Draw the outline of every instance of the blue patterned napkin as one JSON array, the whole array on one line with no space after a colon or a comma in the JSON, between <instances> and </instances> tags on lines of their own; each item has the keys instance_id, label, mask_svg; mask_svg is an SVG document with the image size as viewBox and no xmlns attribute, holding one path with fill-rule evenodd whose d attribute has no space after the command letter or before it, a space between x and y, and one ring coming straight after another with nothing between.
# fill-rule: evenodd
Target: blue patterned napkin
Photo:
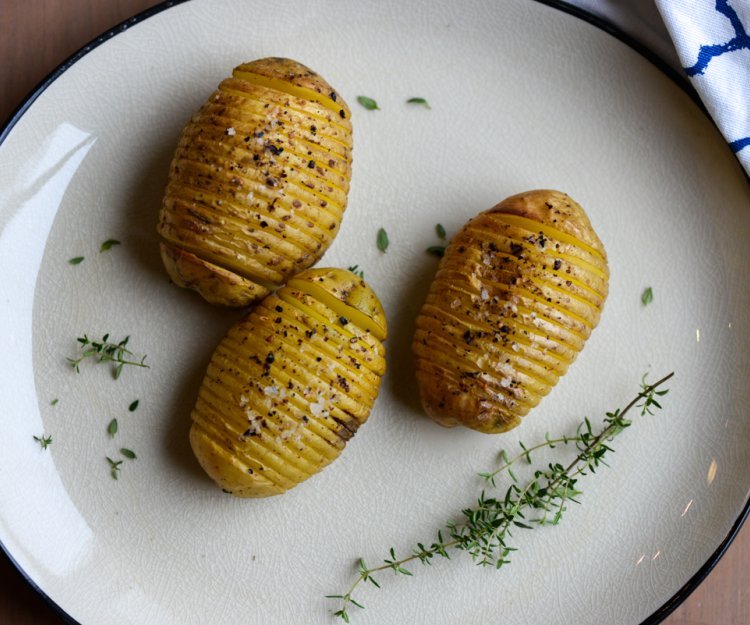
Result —
<instances>
[{"instance_id":1,"label":"blue patterned napkin","mask_svg":"<svg viewBox=\"0 0 750 625\"><path fill-rule=\"evenodd\" d=\"M706 107L747 173L750 175L750 0L654 0L673 41L684 70L702 99Z\"/></svg>"}]
</instances>

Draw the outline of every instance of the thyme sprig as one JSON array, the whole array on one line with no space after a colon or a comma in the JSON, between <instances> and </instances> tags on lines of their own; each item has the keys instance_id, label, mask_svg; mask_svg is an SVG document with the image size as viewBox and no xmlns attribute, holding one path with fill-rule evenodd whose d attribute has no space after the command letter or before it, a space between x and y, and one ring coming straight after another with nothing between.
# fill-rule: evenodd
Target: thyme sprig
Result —
<instances>
[{"instance_id":1,"label":"thyme sprig","mask_svg":"<svg viewBox=\"0 0 750 625\"><path fill-rule=\"evenodd\" d=\"M109 465L110 469L110 474L113 480L119 480L120 469L120 465L124 462L122 460L116 461L111 458L107 456L106 459Z\"/></svg>"},{"instance_id":2,"label":"thyme sprig","mask_svg":"<svg viewBox=\"0 0 750 625\"><path fill-rule=\"evenodd\" d=\"M93 358L98 362L111 362L115 365L112 371L114 379L118 379L125 365L149 368L145 363L146 355L139 360L130 359L134 354L127 347L129 335L117 343L109 342L109 334L105 334L100 341L94 341L85 335L77 338L79 345L79 354L77 358L66 358L76 373L80 373L80 363L87 358Z\"/></svg>"},{"instance_id":3,"label":"thyme sprig","mask_svg":"<svg viewBox=\"0 0 750 625\"><path fill-rule=\"evenodd\" d=\"M33 438L41 447L42 450L46 450L49 445L53 442L52 436L50 435L43 434L39 436L34 435Z\"/></svg>"},{"instance_id":4,"label":"thyme sprig","mask_svg":"<svg viewBox=\"0 0 750 625\"><path fill-rule=\"evenodd\" d=\"M429 565L434 557L438 556L450 559L451 550L466 551L476 564L499 569L510 562L510 554L517 550L509 544L514 528L532 529L536 526L555 525L560 522L569 502L580 503L577 498L582 492L578 487L579 478L607 465L604 459L607 453L612 452L611 441L633 423L625 416L634 408L640 409L640 416L653 415L656 409L662 409L658 399L669 392L661 388L674 374L670 373L653 384L647 384L645 375L641 381L641 390L625 408L607 412L600 429L596 432L587 416L579 425L574 435L552 438L547 434L544 441L532 446L527 446L520 442L521 451L511 458L504 450L500 452L501 466L496 470L479 474L489 486L495 487L498 476L506 472L512 482L502 497L488 496L484 490L480 493L476 506L462 510L462 521L448 522L443 530L437 531L437 540L428 546L419 542L409 555L398 558L393 547L381 565L369 567L361 557L358 562L358 575L345 593L325 596L340 603L334 615L349 624L351 605L363 609L364 605L353 598L353 593L361 584L369 582L376 587L381 586L372 574L391 569L395 575L412 575L406 564L418 560L424 565ZM532 478L523 487L511 467L522 461L531 466L533 453L544 448L553 449L559 445L574 445L578 453L567 466L553 461L545 467L534 470Z\"/></svg>"}]
</instances>

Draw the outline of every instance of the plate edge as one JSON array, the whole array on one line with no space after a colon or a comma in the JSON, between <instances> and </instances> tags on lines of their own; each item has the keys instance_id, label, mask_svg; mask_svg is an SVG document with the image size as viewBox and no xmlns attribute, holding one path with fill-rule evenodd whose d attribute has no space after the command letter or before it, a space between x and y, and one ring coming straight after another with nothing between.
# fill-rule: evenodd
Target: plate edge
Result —
<instances>
[{"instance_id":1,"label":"plate edge","mask_svg":"<svg viewBox=\"0 0 750 625\"><path fill-rule=\"evenodd\" d=\"M82 58L103 43L133 26L161 12L191 0L166 0L121 22L95 38L68 57L39 82L20 103L0 129L0 147L14 127L41 94L66 71ZM649 48L610 22L563 0L529 0L561 11L586 22L614 37L638 53L663 73L685 93L719 131L714 121L708 113L699 96L688 80ZM715 567L726 552L750 514L750 498L748 498L736 520L721 543L708 559L688 581L668 600L639 625L657 625L669 616L705 579ZM37 585L9 552L0 540L0 551L18 573L57 615L68 625L81 625Z\"/></svg>"},{"instance_id":2,"label":"plate edge","mask_svg":"<svg viewBox=\"0 0 750 625\"><path fill-rule=\"evenodd\" d=\"M128 18L96 37L80 48L53 69L34 87L29 92L0 127L0 145L2 145L12 129L40 95L66 71L87 54L116 35L143 21L148 18L174 6L181 4L190 0L163 0L163 1Z\"/></svg>"}]
</instances>

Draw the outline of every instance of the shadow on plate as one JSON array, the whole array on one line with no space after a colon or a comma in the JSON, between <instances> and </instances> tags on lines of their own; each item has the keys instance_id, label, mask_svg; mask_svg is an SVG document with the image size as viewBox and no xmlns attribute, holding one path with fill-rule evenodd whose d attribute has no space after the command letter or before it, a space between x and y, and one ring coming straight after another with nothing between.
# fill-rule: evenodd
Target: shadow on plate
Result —
<instances>
[{"instance_id":1,"label":"shadow on plate","mask_svg":"<svg viewBox=\"0 0 750 625\"><path fill-rule=\"evenodd\" d=\"M425 300L437 268L438 260L424 253L423 258L415 259L413 271L400 284L401 288L397 295L395 309L390 312L389 336L387 344L389 369L386 379L386 383L395 400L408 411L423 415L419 395L411 347L412 340L414 335L416 318Z\"/></svg>"}]
</instances>

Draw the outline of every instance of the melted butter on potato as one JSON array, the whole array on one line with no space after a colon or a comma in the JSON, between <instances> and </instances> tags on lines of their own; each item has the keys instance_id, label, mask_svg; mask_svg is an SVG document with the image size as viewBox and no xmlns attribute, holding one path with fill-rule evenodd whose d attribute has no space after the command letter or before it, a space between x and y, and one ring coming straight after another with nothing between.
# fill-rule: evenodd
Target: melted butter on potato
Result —
<instances>
[{"instance_id":1,"label":"melted butter on potato","mask_svg":"<svg viewBox=\"0 0 750 625\"><path fill-rule=\"evenodd\" d=\"M265 298L251 313L232 328L214 351L192 415L191 445L203 469L225 490L238 497L262 497L280 494L321 470L340 454L345 445L367 419L376 398L385 368L386 319L379 300L363 280L350 272L338 269L310 269L300 274L275 293Z\"/></svg>"},{"instance_id":2,"label":"melted butter on potato","mask_svg":"<svg viewBox=\"0 0 750 625\"><path fill-rule=\"evenodd\" d=\"M224 80L182 131L170 168L169 177L157 229L161 237L161 256L171 278L177 285L196 290L211 303L239 307L258 301L295 274L311 266L323 255L338 231L347 202L352 162L352 132L349 108L335 90L320 76L295 60L268 57L236 67L231 77Z\"/></svg>"},{"instance_id":3,"label":"melted butter on potato","mask_svg":"<svg viewBox=\"0 0 750 625\"><path fill-rule=\"evenodd\" d=\"M598 321L608 292L609 273L606 253L581 206L560 191L537 190L515 195L470 220L448 245L419 317L412 346L423 407L429 416L446 427L462 425L485 433L509 431L551 390L579 353Z\"/></svg>"}]
</instances>

